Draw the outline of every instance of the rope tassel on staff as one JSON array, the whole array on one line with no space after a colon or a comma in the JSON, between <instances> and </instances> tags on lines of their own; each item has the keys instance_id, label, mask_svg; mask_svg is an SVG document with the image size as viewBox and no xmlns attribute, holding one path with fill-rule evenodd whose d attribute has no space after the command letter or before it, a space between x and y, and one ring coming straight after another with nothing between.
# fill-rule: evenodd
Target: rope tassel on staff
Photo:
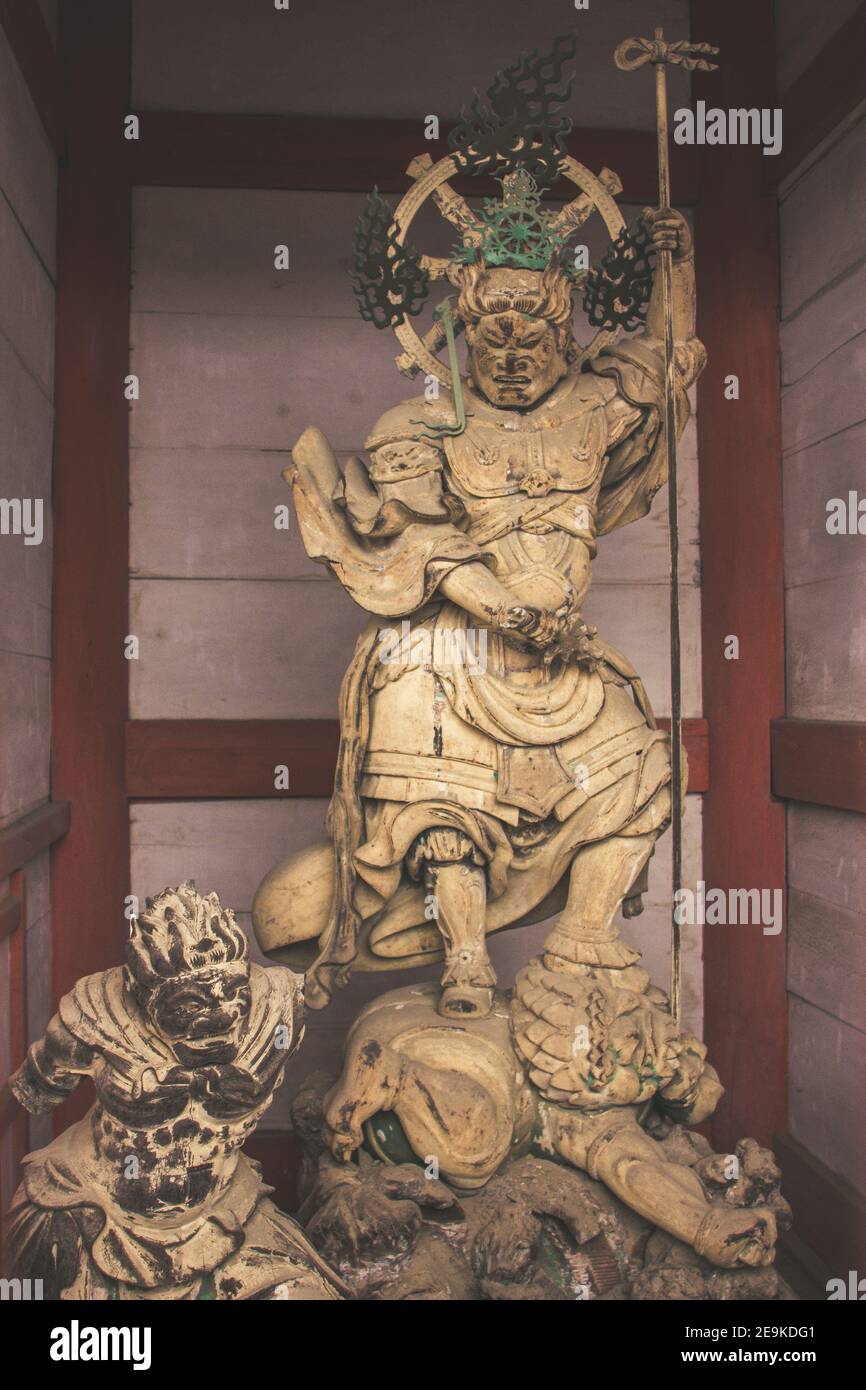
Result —
<instances>
[{"instance_id":1,"label":"rope tassel on staff","mask_svg":"<svg viewBox=\"0 0 866 1390\"><path fill-rule=\"evenodd\" d=\"M678 580L679 561L676 393L673 316L672 251L662 246L658 252L664 322L665 401L664 430L668 477L669 507L671 724L672 771L672 918L671 1009L675 1019L681 1020L681 936L678 909L682 879L682 824L683 804L679 589ZM689 70L713 70L718 66L700 55L717 54L719 48L707 43L665 42L662 29L656 28L653 39L629 37L616 48L613 59L620 70L631 71L651 62L655 68L659 203L660 212L671 207L666 65L675 63Z\"/></svg>"}]
</instances>

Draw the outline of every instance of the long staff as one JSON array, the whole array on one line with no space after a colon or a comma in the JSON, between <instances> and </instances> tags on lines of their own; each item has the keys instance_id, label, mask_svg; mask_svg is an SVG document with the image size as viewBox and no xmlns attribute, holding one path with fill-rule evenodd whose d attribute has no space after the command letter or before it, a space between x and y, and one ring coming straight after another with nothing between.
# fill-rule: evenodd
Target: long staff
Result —
<instances>
[{"instance_id":1,"label":"long staff","mask_svg":"<svg viewBox=\"0 0 866 1390\"><path fill-rule=\"evenodd\" d=\"M679 590L679 551L676 395L673 324L672 252L664 247L658 253L664 325L665 392L664 431L667 460L669 505L670 603L671 741L672 755L672 817L671 1012L678 1022L681 1014L681 934L678 910L682 880L682 818L683 814L681 680ZM667 64L679 64L688 69L712 70L718 66L697 55L720 51L709 43L665 42L661 28L656 28L653 40L633 37L624 40L615 50L614 61L621 70L633 70L651 61L655 68L659 209L671 208L668 111L666 72Z\"/></svg>"}]
</instances>

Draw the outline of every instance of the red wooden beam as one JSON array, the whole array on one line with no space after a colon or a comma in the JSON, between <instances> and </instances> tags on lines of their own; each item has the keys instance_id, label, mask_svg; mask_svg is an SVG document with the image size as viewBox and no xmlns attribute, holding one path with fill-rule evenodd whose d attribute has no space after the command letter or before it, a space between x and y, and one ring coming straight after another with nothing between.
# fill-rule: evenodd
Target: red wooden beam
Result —
<instances>
[{"instance_id":1,"label":"red wooden beam","mask_svg":"<svg viewBox=\"0 0 866 1390\"><path fill-rule=\"evenodd\" d=\"M783 179L862 102L866 88L863 77L866 70L866 5L861 4L830 40L791 87L780 102L783 112L783 148L778 156L764 159L764 177L774 187Z\"/></svg>"},{"instance_id":2,"label":"red wooden beam","mask_svg":"<svg viewBox=\"0 0 866 1390\"><path fill-rule=\"evenodd\" d=\"M129 799L270 798L331 796L340 731L336 720L236 721L187 720L135 721L127 723L126 748L126 789ZM709 740L707 722L702 719L684 720L684 738L689 764L689 792L705 792L709 784ZM275 789L275 767L285 765L289 771L289 789ZM669 720L659 720L660 726L669 728Z\"/></svg>"},{"instance_id":3,"label":"red wooden beam","mask_svg":"<svg viewBox=\"0 0 866 1390\"><path fill-rule=\"evenodd\" d=\"M162 721L130 721L127 725L127 796L132 799L258 798L296 796L331 796L339 738L337 720L233 721L166 720ZM275 787L275 767L282 765L289 769L289 788L278 792Z\"/></svg>"},{"instance_id":4,"label":"red wooden beam","mask_svg":"<svg viewBox=\"0 0 866 1390\"><path fill-rule=\"evenodd\" d=\"M15 821L0 832L0 879L22 868L37 855L51 846L67 832L70 822L70 807L67 801L51 801Z\"/></svg>"},{"instance_id":5,"label":"red wooden beam","mask_svg":"<svg viewBox=\"0 0 866 1390\"><path fill-rule=\"evenodd\" d=\"M866 724L782 718L771 724L773 791L778 797L858 812L866 814Z\"/></svg>"},{"instance_id":6,"label":"red wooden beam","mask_svg":"<svg viewBox=\"0 0 866 1390\"><path fill-rule=\"evenodd\" d=\"M772 797L769 726L785 710L778 309L779 260L776 196L762 188L764 157L756 147L715 146L702 149L702 182L696 220L699 334L708 349L708 365L699 382L697 411L702 571L702 658L704 711L712 731L710 790L704 801L703 875L708 888L785 888L785 811ZM713 1143L725 1150L745 1134L767 1143L786 1128L787 1014L784 935L764 936L758 928L708 926L704 931L705 1007L704 1036L726 1091L713 1127ZM694 97L723 108L774 106L774 29L772 0L694 0L691 31L698 39L721 45L718 72L694 75ZM740 380L739 400L725 399L724 378L733 372ZM728 636L739 639L739 660L725 659Z\"/></svg>"},{"instance_id":7,"label":"red wooden beam","mask_svg":"<svg viewBox=\"0 0 866 1390\"><path fill-rule=\"evenodd\" d=\"M140 111L140 139L128 142L127 176L133 185L368 192L375 184L382 192L401 193L410 185L404 171L412 159L427 150L435 160L448 152L447 141L426 141L419 121L403 119L283 116L152 111ZM641 131L588 129L573 131L567 143L572 154L595 172L605 165L617 171L623 183L623 200L652 203L657 195L654 133ZM694 148L675 146L672 151L674 184L678 204L691 204L697 198L698 162ZM494 181L468 177L454 180L454 186L464 194L498 195L501 191ZM574 187L564 182L551 191L554 197L574 197Z\"/></svg>"},{"instance_id":8,"label":"red wooden beam","mask_svg":"<svg viewBox=\"0 0 866 1390\"><path fill-rule=\"evenodd\" d=\"M37 0L0 0L0 22L25 81L38 114L58 156L64 155L66 142L63 87L59 65L53 43Z\"/></svg>"},{"instance_id":9,"label":"red wooden beam","mask_svg":"<svg viewBox=\"0 0 866 1390\"><path fill-rule=\"evenodd\" d=\"M105 968L121 959L125 932L124 899L129 890L129 818L124 786L124 729L127 711L127 664L124 658L128 586L128 407L123 392L129 349L130 195L124 172L123 118L129 103L131 25L129 0L80 0L61 6L59 49L69 92L69 156L59 183L54 508L54 585L53 792L75 806L70 831L53 851L53 990L57 999L81 976Z\"/></svg>"},{"instance_id":10,"label":"red wooden beam","mask_svg":"<svg viewBox=\"0 0 866 1390\"><path fill-rule=\"evenodd\" d=\"M23 924L23 904L21 896L10 892L0 899L0 943L18 930Z\"/></svg>"}]
</instances>

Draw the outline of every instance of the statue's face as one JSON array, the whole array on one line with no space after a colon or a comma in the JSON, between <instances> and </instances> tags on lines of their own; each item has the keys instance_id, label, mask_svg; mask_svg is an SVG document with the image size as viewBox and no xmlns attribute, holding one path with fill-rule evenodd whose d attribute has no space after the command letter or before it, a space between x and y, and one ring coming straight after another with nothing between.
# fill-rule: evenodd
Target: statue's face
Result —
<instances>
[{"instance_id":1,"label":"statue's face","mask_svg":"<svg viewBox=\"0 0 866 1390\"><path fill-rule=\"evenodd\" d=\"M146 1010L155 1028L170 1040L179 1059L187 1065L227 1061L234 1055L241 1032L249 1016L251 999L248 967L235 964L183 975L160 986L147 999Z\"/></svg>"},{"instance_id":2,"label":"statue's face","mask_svg":"<svg viewBox=\"0 0 866 1390\"><path fill-rule=\"evenodd\" d=\"M515 310L482 316L476 323L467 326L468 364L471 377L478 390L495 406L514 409L528 408L544 397L566 373L567 365L564 348L553 325L545 320Z\"/></svg>"}]
</instances>

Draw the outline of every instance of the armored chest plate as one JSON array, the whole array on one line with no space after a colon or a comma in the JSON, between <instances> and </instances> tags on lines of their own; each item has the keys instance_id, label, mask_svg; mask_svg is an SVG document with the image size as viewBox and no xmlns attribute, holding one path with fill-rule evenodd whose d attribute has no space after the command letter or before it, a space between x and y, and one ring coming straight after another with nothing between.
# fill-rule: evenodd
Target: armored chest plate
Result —
<instances>
[{"instance_id":1,"label":"armored chest plate","mask_svg":"<svg viewBox=\"0 0 866 1390\"><path fill-rule=\"evenodd\" d=\"M581 492L591 488L599 477L604 461L608 430L602 402L596 394L588 398L575 398L574 393L561 409L554 408L522 417L507 411L479 414L470 420L463 434L445 439L445 450L456 483L469 494L480 497L497 497L523 492L530 497L543 497L552 491Z\"/></svg>"}]
</instances>

